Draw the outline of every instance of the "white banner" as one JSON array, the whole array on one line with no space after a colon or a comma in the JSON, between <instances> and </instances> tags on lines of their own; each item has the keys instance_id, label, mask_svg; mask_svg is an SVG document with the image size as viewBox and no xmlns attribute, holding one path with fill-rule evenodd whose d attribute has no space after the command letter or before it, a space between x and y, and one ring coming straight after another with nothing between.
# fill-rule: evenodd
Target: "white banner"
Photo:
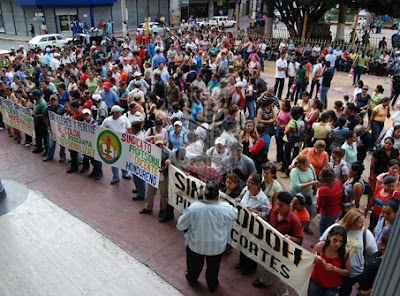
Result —
<instances>
[{"instance_id":1,"label":"white banner","mask_svg":"<svg viewBox=\"0 0 400 296\"><path fill-rule=\"evenodd\" d=\"M307 295L308 286L310 277L313 270L315 255L286 238L259 216L247 210L245 206L236 202L224 193L220 192L220 198L226 201L238 209L238 218L231 231L229 244L249 257L293 288L300 295ZM205 183L189 175L170 164L169 169L169 204L181 212L185 209L189 207L191 203L202 197Z\"/></svg>"},{"instance_id":2,"label":"white banner","mask_svg":"<svg viewBox=\"0 0 400 296\"><path fill-rule=\"evenodd\" d=\"M139 139L133 135L125 133L119 133L97 126L83 122L77 121L60 116L50 111L50 121L53 138L61 145L67 148L81 153L94 158L107 164L130 171L137 176L146 182L157 188L159 183L161 163L161 149L155 145Z\"/></svg>"},{"instance_id":3,"label":"white banner","mask_svg":"<svg viewBox=\"0 0 400 296\"><path fill-rule=\"evenodd\" d=\"M2 97L0 97L1 108L1 112L3 116L3 122L7 125L18 130L23 133L35 138L34 119L32 115L32 110L18 105Z\"/></svg>"}]
</instances>

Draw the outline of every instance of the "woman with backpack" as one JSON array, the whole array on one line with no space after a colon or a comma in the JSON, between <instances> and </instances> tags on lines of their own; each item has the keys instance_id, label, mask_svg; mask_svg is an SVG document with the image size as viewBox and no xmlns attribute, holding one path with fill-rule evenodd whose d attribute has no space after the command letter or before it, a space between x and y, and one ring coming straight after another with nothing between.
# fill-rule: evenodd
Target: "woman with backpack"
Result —
<instances>
[{"instance_id":1,"label":"woman with backpack","mask_svg":"<svg viewBox=\"0 0 400 296\"><path fill-rule=\"evenodd\" d=\"M344 216L351 208L355 207L359 207L360 200L365 190L365 182L361 177L364 170L364 165L359 162L355 162L350 165L349 172L349 178L344 184L345 193L345 197L342 201L342 216Z\"/></svg>"},{"instance_id":2,"label":"woman with backpack","mask_svg":"<svg viewBox=\"0 0 400 296\"><path fill-rule=\"evenodd\" d=\"M339 296L350 296L352 291L352 287L359 281L364 270L364 266L368 259L368 256L378 251L374 236L368 229L364 228L365 217L363 213L357 209L354 208L349 210L343 218L328 228L320 238L320 241L326 241L332 229L337 226L342 226L346 230L347 238L346 250L348 251L350 264L350 275L342 277L342 283L339 292Z\"/></svg>"},{"instance_id":3,"label":"woman with backpack","mask_svg":"<svg viewBox=\"0 0 400 296\"><path fill-rule=\"evenodd\" d=\"M342 277L350 275L350 266L349 253L346 249L347 235L345 228L339 225L332 228L325 239L314 246L313 251L317 256L315 261L316 263L311 278L308 290L308 296L316 296L320 295L329 296L335 296L342 284Z\"/></svg>"}]
</instances>

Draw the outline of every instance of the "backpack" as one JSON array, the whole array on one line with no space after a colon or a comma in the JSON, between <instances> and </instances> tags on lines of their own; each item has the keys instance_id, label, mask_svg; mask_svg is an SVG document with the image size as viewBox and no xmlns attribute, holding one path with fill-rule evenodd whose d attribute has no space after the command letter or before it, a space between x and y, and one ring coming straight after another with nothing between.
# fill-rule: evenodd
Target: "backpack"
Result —
<instances>
[{"instance_id":1,"label":"backpack","mask_svg":"<svg viewBox=\"0 0 400 296\"><path fill-rule=\"evenodd\" d=\"M289 144L293 144L294 145L296 143L301 142L304 140L305 136L304 131L298 129L297 122L295 122L295 130L290 133L287 135L287 139Z\"/></svg>"}]
</instances>

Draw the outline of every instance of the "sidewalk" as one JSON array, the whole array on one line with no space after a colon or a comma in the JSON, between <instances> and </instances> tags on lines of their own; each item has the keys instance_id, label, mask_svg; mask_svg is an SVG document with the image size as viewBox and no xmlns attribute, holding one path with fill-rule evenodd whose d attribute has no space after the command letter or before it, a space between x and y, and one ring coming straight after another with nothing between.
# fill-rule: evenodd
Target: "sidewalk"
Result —
<instances>
[{"instance_id":1,"label":"sidewalk","mask_svg":"<svg viewBox=\"0 0 400 296\"><path fill-rule=\"evenodd\" d=\"M15 41L25 42L29 42L30 38L31 39L33 38L30 36L15 35L9 34L0 34L0 40Z\"/></svg>"}]
</instances>

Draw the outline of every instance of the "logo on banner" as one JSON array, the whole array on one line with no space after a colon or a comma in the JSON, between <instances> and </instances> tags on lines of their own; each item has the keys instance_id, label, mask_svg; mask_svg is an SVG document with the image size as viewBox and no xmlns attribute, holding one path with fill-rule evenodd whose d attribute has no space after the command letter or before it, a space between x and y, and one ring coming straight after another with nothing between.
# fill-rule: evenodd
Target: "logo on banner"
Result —
<instances>
[{"instance_id":1,"label":"logo on banner","mask_svg":"<svg viewBox=\"0 0 400 296\"><path fill-rule=\"evenodd\" d=\"M106 131L101 132L98 137L97 140L97 149L100 156L103 161L108 164L112 164L118 161L122 153L122 148L120 140L113 132L109 130L104 130Z\"/></svg>"}]
</instances>

